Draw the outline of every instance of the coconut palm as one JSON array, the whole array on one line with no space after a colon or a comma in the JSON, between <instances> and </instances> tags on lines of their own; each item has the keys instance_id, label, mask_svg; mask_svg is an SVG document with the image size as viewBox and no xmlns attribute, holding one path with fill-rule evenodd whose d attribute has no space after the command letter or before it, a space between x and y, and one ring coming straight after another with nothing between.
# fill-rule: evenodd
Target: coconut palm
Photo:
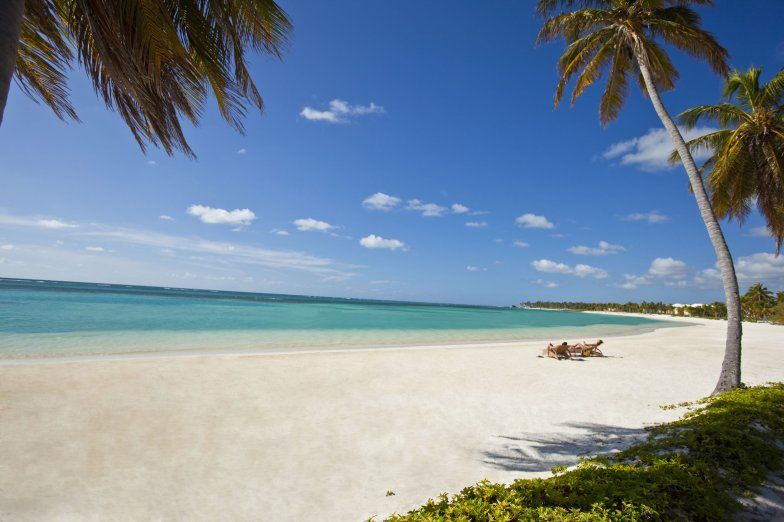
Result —
<instances>
[{"instance_id":1,"label":"coconut palm","mask_svg":"<svg viewBox=\"0 0 784 522\"><path fill-rule=\"evenodd\" d=\"M1 0L0 5L0 123L4 112L12 76L26 94L50 107L60 119L77 119L76 113L69 100L65 71L77 62L91 80L96 92L109 108L118 112L143 150L147 144L159 145L170 155L176 148L193 157L182 128L182 118L197 125L210 92L214 95L221 116L241 133L247 104L263 109L263 100L248 70L246 53L250 50L279 56L292 27L284 11L272 0Z\"/></svg>"},{"instance_id":2,"label":"coconut palm","mask_svg":"<svg viewBox=\"0 0 784 522\"><path fill-rule=\"evenodd\" d=\"M743 222L756 199L757 208L766 220L769 230L776 240L776 250L780 253L784 237L784 69L766 84L760 85L761 68L752 67L746 72L733 71L724 84L723 103L695 107L680 114L678 119L686 128L693 128L703 119L719 125L722 129L687 142L691 152L709 151L712 155L702 167L707 174L713 208L718 218L729 217Z\"/></svg>"},{"instance_id":3,"label":"coconut palm","mask_svg":"<svg viewBox=\"0 0 784 522\"><path fill-rule=\"evenodd\" d=\"M541 43L563 38L568 46L558 62L560 80L556 89L555 105L560 104L567 82L576 77L571 99L572 103L591 85L597 82L606 72L607 82L600 102L599 116L603 125L617 117L628 95L630 76L634 76L651 101L657 114L675 145L688 176L700 213L717 256L727 302L728 326L724 362L714 394L740 385L741 316L738 286L732 258L694 160L678 128L662 102L659 92L673 88L679 74L657 40L661 40L708 64L719 75L727 74L727 53L709 33L700 27L700 17L690 5L712 6L711 0L538 0L537 12L547 18L536 40Z\"/></svg>"},{"instance_id":4,"label":"coconut palm","mask_svg":"<svg viewBox=\"0 0 784 522\"><path fill-rule=\"evenodd\" d=\"M756 320L763 319L772 312L773 307L776 305L776 299L771 291L760 283L756 283L749 288L742 298L744 305L744 311L748 309L747 313L749 319Z\"/></svg>"}]
</instances>

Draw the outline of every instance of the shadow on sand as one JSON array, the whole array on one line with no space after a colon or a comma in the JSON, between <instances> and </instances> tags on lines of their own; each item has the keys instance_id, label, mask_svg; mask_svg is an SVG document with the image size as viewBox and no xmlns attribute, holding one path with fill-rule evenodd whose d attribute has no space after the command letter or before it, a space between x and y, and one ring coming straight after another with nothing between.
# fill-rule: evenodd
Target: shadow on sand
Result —
<instances>
[{"instance_id":1,"label":"shadow on sand","mask_svg":"<svg viewBox=\"0 0 784 522\"><path fill-rule=\"evenodd\" d=\"M571 433L556 433L523 434L516 436L498 435L496 447L483 452L483 462L497 469L521 472L538 472L547 471L558 465L570 466L575 464L583 457L609 454L626 448L644 437L646 430L590 423L565 423L564 428ZM579 429L579 433L571 432Z\"/></svg>"}]
</instances>

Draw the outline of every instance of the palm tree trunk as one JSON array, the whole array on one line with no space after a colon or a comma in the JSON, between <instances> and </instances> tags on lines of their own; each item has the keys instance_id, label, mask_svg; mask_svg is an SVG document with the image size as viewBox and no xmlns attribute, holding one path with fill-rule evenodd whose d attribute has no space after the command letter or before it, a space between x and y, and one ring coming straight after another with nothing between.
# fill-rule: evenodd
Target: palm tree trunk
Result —
<instances>
[{"instance_id":1,"label":"palm tree trunk","mask_svg":"<svg viewBox=\"0 0 784 522\"><path fill-rule=\"evenodd\" d=\"M717 257L727 303L727 314L728 324L724 358L719 380L712 394L718 394L739 386L741 382L741 339L742 333L740 299L737 279L732 258L722 231L714 213L702 180L692 156L678 128L664 106L651 76L647 54L638 43L635 53L650 98L655 110L672 140L685 168L702 217Z\"/></svg>"},{"instance_id":2,"label":"palm tree trunk","mask_svg":"<svg viewBox=\"0 0 784 522\"><path fill-rule=\"evenodd\" d=\"M17 54L19 43L21 26L24 10L24 0L0 0L0 124L2 124L3 115L16 65Z\"/></svg>"}]
</instances>

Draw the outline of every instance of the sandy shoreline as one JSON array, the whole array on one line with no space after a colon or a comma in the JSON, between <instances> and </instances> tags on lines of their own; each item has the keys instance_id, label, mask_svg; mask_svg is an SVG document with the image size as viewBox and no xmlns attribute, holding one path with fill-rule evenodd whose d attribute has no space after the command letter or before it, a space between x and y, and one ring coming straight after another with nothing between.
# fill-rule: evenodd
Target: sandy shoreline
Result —
<instances>
[{"instance_id":1,"label":"sandy shoreline","mask_svg":"<svg viewBox=\"0 0 784 522\"><path fill-rule=\"evenodd\" d=\"M688 318L689 326L609 339L605 359L560 362L537 357L542 341L441 347L391 348L283 354L206 354L58 361L41 364L0 364L0 519L27 520L99 519L308 520L354 520L406 510L443 491L453 491L484 478L507 482L517 477L547 474L552 465L573 463L581 454L614 449L640 433L645 425L674 419L683 411L660 409L660 405L689 401L708 394L715 383L723 350L724 322ZM784 379L784 326L745 324L744 380L748 385Z\"/></svg>"}]
</instances>

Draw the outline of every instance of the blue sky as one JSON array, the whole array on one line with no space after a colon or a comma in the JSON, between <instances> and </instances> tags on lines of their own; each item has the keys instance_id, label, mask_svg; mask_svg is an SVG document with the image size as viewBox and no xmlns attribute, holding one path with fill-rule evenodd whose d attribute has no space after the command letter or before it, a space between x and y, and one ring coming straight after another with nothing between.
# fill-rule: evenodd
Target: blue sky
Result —
<instances>
[{"instance_id":1,"label":"blue sky","mask_svg":"<svg viewBox=\"0 0 784 522\"><path fill-rule=\"evenodd\" d=\"M599 88L592 88L572 107L551 108L561 42L535 49L533 43L540 22L523 2L488 2L478 11L474 2L357 2L282 2L295 24L295 36L282 62L255 56L251 69L268 106L264 114L249 113L244 137L228 127L210 106L199 128L186 131L198 161L152 149L144 156L119 118L102 106L79 70L72 74L73 99L83 123L66 124L13 89L0 134L0 276L483 304L508 304L528 299L709 301L722 298L712 250L682 170L661 163L669 148L650 103L634 90L618 121L603 129L597 119ZM766 79L784 65L783 2L758 0L752 10L743 2L720 2L720 8L703 11L705 24L731 52L733 67L764 66ZM723 225L744 286L759 280L784 290L784 259L772 256L774 246L755 213L741 229L735 222ZM672 113L718 99L722 82L705 67L676 52L672 53L682 79L663 99Z\"/></svg>"}]
</instances>

